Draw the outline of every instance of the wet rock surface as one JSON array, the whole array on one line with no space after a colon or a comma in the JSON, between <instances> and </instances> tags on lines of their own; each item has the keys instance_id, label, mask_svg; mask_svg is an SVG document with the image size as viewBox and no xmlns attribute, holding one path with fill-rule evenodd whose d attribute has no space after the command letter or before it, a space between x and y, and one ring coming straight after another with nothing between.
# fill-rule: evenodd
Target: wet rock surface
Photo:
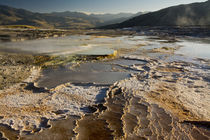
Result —
<instances>
[{"instance_id":1,"label":"wet rock surface","mask_svg":"<svg viewBox=\"0 0 210 140\"><path fill-rule=\"evenodd\" d=\"M160 62L155 66L150 66L151 70L142 71L142 72L129 79L116 83L108 90L105 105L107 107L106 111L94 113L93 121L104 121L108 123L106 126L107 130L104 132L110 133L116 139L198 139L210 139L209 130L209 104L208 106L209 98L209 83L200 79L196 80L193 84L188 81L193 74L196 73L191 67L184 67L181 71L179 66L181 64L175 62L171 64L161 64L164 68L160 69ZM102 131L101 127L94 127L92 131L87 131L90 129L83 129L84 125L80 126L80 122L83 123L89 120L90 116L84 116L80 121L79 119L76 131L78 133L78 137L84 133L79 134L80 129L87 130L85 133L90 139L94 139L91 135L98 135L93 133ZM197 87L202 88L200 93L195 90L191 88L196 86ZM110 137L101 137L98 139L114 139ZM209 76L209 72L205 75L205 76ZM201 87L197 85L202 85Z\"/></svg>"},{"instance_id":2,"label":"wet rock surface","mask_svg":"<svg viewBox=\"0 0 210 140\"><path fill-rule=\"evenodd\" d=\"M131 42L125 45L135 45L129 49L120 47L116 49L120 53L117 57L98 59L93 61L89 60L75 65L68 65L75 59L61 60L66 63L65 69L59 70L64 67L62 62L62 66L41 70L44 71L49 71L52 75L56 73L54 80L46 80L54 83L52 87L41 86L34 82L40 75L40 69L31 64L31 62L24 58L19 62L17 58L11 61L6 57L1 65L8 66L19 66L29 67L30 70L26 76L13 84L0 91L0 139L19 139L23 140L50 139L63 140L67 139L92 140L126 139L130 140L159 139L167 139L206 140L210 139L210 131L209 127L210 117L209 103L210 101L209 60L201 58L187 59L173 53L181 47L169 42L164 42L159 38L152 44L146 44L142 38L130 37ZM92 73L97 73L106 77L106 74L111 72L118 73L128 72L130 76L120 79L108 84L100 84L94 81L84 82L79 81L73 82L67 78L65 82L52 82L59 79L59 73L65 74L75 76L73 72L88 74L87 70ZM40 66L44 63L49 63L48 57L44 57L39 63L34 63ZM101 37L98 42L105 42ZM144 43L147 46L137 46ZM15 73L15 76L22 75ZM131 41L139 42L135 44ZM27 74L24 70L22 73ZM49 75L46 76L54 77Z\"/></svg>"}]
</instances>

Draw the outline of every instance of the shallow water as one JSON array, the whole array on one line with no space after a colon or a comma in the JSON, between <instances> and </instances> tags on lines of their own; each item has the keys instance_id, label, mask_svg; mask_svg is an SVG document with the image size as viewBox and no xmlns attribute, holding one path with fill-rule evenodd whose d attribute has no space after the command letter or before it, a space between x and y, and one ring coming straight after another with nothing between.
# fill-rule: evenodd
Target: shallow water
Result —
<instances>
[{"instance_id":1,"label":"shallow water","mask_svg":"<svg viewBox=\"0 0 210 140\"><path fill-rule=\"evenodd\" d=\"M132 59L117 59L111 62L114 63L112 64L127 66L138 65L142 65L146 63L145 61L136 60Z\"/></svg>"},{"instance_id":2,"label":"shallow water","mask_svg":"<svg viewBox=\"0 0 210 140\"><path fill-rule=\"evenodd\" d=\"M54 38L42 39L34 40L30 40L19 42L4 42L0 44L0 50L4 52L10 52L34 54L40 54L59 55L80 54L106 55L111 53L115 50L119 49L120 48L125 48L134 46L138 44L138 42L134 40L130 40L127 36L111 38L100 38L89 36L84 35L76 36L78 35L74 36L71 36Z\"/></svg>"},{"instance_id":3,"label":"shallow water","mask_svg":"<svg viewBox=\"0 0 210 140\"><path fill-rule=\"evenodd\" d=\"M166 61L177 61L196 62L192 59L197 58L210 58L210 47L208 42L204 42L197 40L178 40L178 42L168 43L163 43L168 41L167 40L155 39L150 39L150 37L142 36L135 36L107 37L101 37L81 35L71 36L45 39L24 41L25 42L16 42L2 43L0 46L0 50L4 51L17 52L29 53L36 54L61 55L82 55L88 56L97 55L95 56L111 55L120 50L119 56L127 54L128 55L147 55L147 56ZM109 62L83 63L77 68L73 70L69 68L69 65L53 69L50 68L43 71L43 75L38 81L38 85L42 87L46 87L51 88L63 84L70 82L75 83L85 83L108 84L112 84L117 81L122 80L129 77L130 73L136 73L137 71L129 69L132 65L142 65L146 63L143 61L127 59L116 59ZM152 52L152 50L162 48L162 47L171 48L176 48L175 55L168 54L163 52ZM176 46L182 46L177 49ZM126 69L122 67L129 67ZM125 50L127 51L120 51Z\"/></svg>"},{"instance_id":4,"label":"shallow water","mask_svg":"<svg viewBox=\"0 0 210 140\"><path fill-rule=\"evenodd\" d=\"M197 58L210 59L210 44L208 43L207 43L200 41L192 41L184 40L184 41L177 43L182 46L176 53L176 54L180 54L193 58Z\"/></svg>"},{"instance_id":5,"label":"shallow water","mask_svg":"<svg viewBox=\"0 0 210 140\"><path fill-rule=\"evenodd\" d=\"M3 52L24 53L35 54L39 54L62 55L76 54L89 55L106 55L112 54L115 50L124 49L128 49L139 48L139 51L152 49L164 47L172 47L183 46L174 53L184 55L188 57L210 59L210 47L209 42L197 39L179 40L173 43L163 43L161 39L151 39L145 36L133 36L111 37L113 38L107 37L98 37L83 35L75 35L73 36L62 37L45 39L34 40L30 40L19 42L6 42L0 44L0 50ZM142 45L144 46L137 46Z\"/></svg>"},{"instance_id":6,"label":"shallow water","mask_svg":"<svg viewBox=\"0 0 210 140\"><path fill-rule=\"evenodd\" d=\"M89 48L91 46L83 45L79 45L83 43L81 40L78 44L78 40L75 39L70 37L61 37L59 38L40 39L38 40L29 40L21 42L11 42L1 43L1 48L4 48L8 50L8 51L17 50L18 52L22 52L32 54L52 54L56 53L58 54L63 52L70 53L74 53L81 50L85 50Z\"/></svg>"},{"instance_id":7,"label":"shallow water","mask_svg":"<svg viewBox=\"0 0 210 140\"><path fill-rule=\"evenodd\" d=\"M92 48L84 51L79 52L78 55L91 55L95 56L93 55L97 56L110 55L114 54L115 51L114 50L109 48L110 49L106 48L102 48L99 46L95 46L93 47L92 45Z\"/></svg>"},{"instance_id":8,"label":"shallow water","mask_svg":"<svg viewBox=\"0 0 210 140\"><path fill-rule=\"evenodd\" d=\"M41 87L53 88L61 84L64 84L69 82L72 83L93 83L99 85L110 85L116 82L124 79L129 78L131 73L138 73L138 70L134 70L128 67L135 65L142 65L146 64L146 61L142 61L140 60L117 58L119 59L113 59L106 61L89 62L83 63L77 66L72 66L70 65L64 66L57 68L50 68L44 69L42 73L42 77L38 80L38 85Z\"/></svg>"},{"instance_id":9,"label":"shallow water","mask_svg":"<svg viewBox=\"0 0 210 140\"><path fill-rule=\"evenodd\" d=\"M42 73L45 75L43 78L41 78L38 84L38 86L42 87L46 87L50 89L50 88L54 88L59 85L71 82L72 83L93 83L99 85L110 85L116 82L117 81L122 80L129 77L129 73L123 72L99 72L79 72L65 71L65 72L61 70L55 70L55 71L47 73L47 72Z\"/></svg>"}]
</instances>

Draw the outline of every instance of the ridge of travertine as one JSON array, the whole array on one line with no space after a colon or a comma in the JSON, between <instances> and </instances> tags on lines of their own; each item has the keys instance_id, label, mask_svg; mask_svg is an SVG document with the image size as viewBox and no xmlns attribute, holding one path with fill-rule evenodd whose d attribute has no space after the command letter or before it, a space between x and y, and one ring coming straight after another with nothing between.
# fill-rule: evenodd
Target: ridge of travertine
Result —
<instances>
[{"instance_id":1,"label":"ridge of travertine","mask_svg":"<svg viewBox=\"0 0 210 140\"><path fill-rule=\"evenodd\" d=\"M164 139L168 140L175 139L180 139L189 140L193 139L198 140L207 140L210 138L209 123L209 97L210 89L208 81L203 80L209 75L209 73L200 69L196 69L192 64L188 65L184 62L178 62L168 63L159 62L155 63L149 63L144 66L138 66L137 69L141 70L140 74L135 74L129 79L123 80L116 83L111 87L107 93L106 101L104 105L107 109L101 112L94 113L94 121L102 120L106 122L107 129L112 131L111 135L117 140L129 140ZM94 131L100 132L100 128L94 127ZM84 116L79 122L84 120L88 117ZM88 137L94 133L86 133ZM108 139L103 136L98 139ZM81 129L79 125L77 129ZM199 78L194 78L195 76Z\"/></svg>"},{"instance_id":2,"label":"ridge of travertine","mask_svg":"<svg viewBox=\"0 0 210 140\"><path fill-rule=\"evenodd\" d=\"M209 72L198 68L196 65L183 62L173 62L169 63L147 59L148 63L144 65L135 65L131 67L140 71L136 74L132 74L131 78L117 82L109 88L105 102L101 108L98 106L95 113L89 114L84 114L81 118L77 116L63 122L63 124L68 123L71 127L71 132L63 134L67 138L83 140L87 138L92 139L110 140L113 139L119 140L160 139L180 139L189 140L193 139L198 140L208 140L210 137L209 125L210 117L209 103L210 95L210 85L208 80ZM39 101L40 106L44 104L57 105L52 108L42 108L29 106L23 111L27 112L31 111L31 114L38 115L33 111L39 109L45 115L43 125L44 128L51 124L51 130L55 130L56 126L54 127L52 119L48 120L47 118L60 116L62 118L69 114L63 110L73 103L78 104L82 101L86 105L91 105L95 104L91 101L95 98L90 94L99 92L102 87L89 86L87 92L87 87L80 87L69 84L64 84L48 92L40 93L37 95L28 90L22 89L27 96L33 96L33 102ZM23 93L19 93L14 103L9 104L11 108L20 99ZM46 130L35 133L37 137L38 134L44 135L48 134ZM22 135L22 139L30 139L30 135ZM24 126L23 129L28 130L34 129L29 126ZM51 112L60 108L63 109L58 112ZM13 94L4 95L12 98ZM35 124L39 124L43 121L41 119L39 122L35 122ZM12 132L14 137L17 136L16 132ZM89 92L88 96L80 96ZM143 60L137 57L131 57L140 60ZM74 92L74 97L69 93ZM39 100L39 95L43 101ZM48 114L45 112L50 112L53 114ZM78 111L79 108L74 108ZM3 125L0 129L3 130ZM59 127L59 130L64 129ZM21 106L23 104L17 104Z\"/></svg>"}]
</instances>

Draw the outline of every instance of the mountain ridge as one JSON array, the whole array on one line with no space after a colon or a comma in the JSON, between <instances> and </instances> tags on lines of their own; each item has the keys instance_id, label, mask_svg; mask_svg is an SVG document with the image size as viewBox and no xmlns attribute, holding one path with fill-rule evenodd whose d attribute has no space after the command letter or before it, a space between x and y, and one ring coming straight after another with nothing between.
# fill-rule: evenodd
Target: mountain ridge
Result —
<instances>
[{"instance_id":1,"label":"mountain ridge","mask_svg":"<svg viewBox=\"0 0 210 140\"><path fill-rule=\"evenodd\" d=\"M109 14L91 14L89 15L82 12L73 12L69 11L59 12L44 13L32 12L28 10L15 8L8 6L4 5L0 5L0 25L27 25L34 26L42 28L54 28L63 29L92 28L98 26L106 25L115 23L119 23L124 21L130 18L136 14L129 13Z\"/></svg>"},{"instance_id":2,"label":"mountain ridge","mask_svg":"<svg viewBox=\"0 0 210 140\"><path fill-rule=\"evenodd\" d=\"M199 2L188 4L183 4L166 8L153 12L152 12L138 16L137 16L126 21L118 24L109 25L101 28L125 28L139 26L209 26L210 24L210 0L209 0L205 2Z\"/></svg>"}]
</instances>

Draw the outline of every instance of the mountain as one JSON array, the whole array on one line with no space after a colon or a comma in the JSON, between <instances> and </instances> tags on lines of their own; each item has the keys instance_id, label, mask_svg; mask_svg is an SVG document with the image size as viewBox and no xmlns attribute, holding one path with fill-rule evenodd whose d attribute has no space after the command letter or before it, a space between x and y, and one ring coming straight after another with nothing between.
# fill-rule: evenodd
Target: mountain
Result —
<instances>
[{"instance_id":1,"label":"mountain","mask_svg":"<svg viewBox=\"0 0 210 140\"><path fill-rule=\"evenodd\" d=\"M117 14L92 14L89 16L95 17L99 19L104 21L105 22L117 19L124 18L128 18L133 16L135 14L131 13L119 13Z\"/></svg>"},{"instance_id":2,"label":"mountain","mask_svg":"<svg viewBox=\"0 0 210 140\"><path fill-rule=\"evenodd\" d=\"M0 25L30 25L43 28L63 28L67 29L72 28L88 28L95 27L96 22L97 23L100 23L100 20L95 18L88 18L89 16L82 13L72 12L51 13L35 13L22 9L18 9L6 6L0 6Z\"/></svg>"},{"instance_id":3,"label":"mountain","mask_svg":"<svg viewBox=\"0 0 210 140\"><path fill-rule=\"evenodd\" d=\"M94 26L98 24L103 23L104 21L96 17L88 15L84 13L80 12L73 12L67 11L65 12L54 12L49 14L52 16L62 17L65 18L69 18L82 19L87 21L91 23L89 24L93 24Z\"/></svg>"},{"instance_id":4,"label":"mountain","mask_svg":"<svg viewBox=\"0 0 210 140\"><path fill-rule=\"evenodd\" d=\"M135 15L130 13L109 14L94 14L88 15L84 13L80 12L72 12L68 11L64 12L41 13L36 13L26 10L22 9L18 9L7 6L0 5L0 25L27 25L34 26L42 28L51 28L66 29L70 29L93 28L93 27L105 25L119 23L125 21Z\"/></svg>"},{"instance_id":5,"label":"mountain","mask_svg":"<svg viewBox=\"0 0 210 140\"><path fill-rule=\"evenodd\" d=\"M207 0L209 1L199 3L195 3L183 5L180 5L167 8L154 12L152 12L138 16L135 17L121 23L117 24L109 25L101 28L124 28L138 26L209 26L210 24L210 0Z\"/></svg>"},{"instance_id":6,"label":"mountain","mask_svg":"<svg viewBox=\"0 0 210 140\"><path fill-rule=\"evenodd\" d=\"M97 25L99 26L107 25L111 24L120 23L125 21L133 17L138 16L145 13L142 12L139 12L135 14L131 13L126 13L110 14L91 14L90 16L100 19L102 21L104 21L100 24Z\"/></svg>"}]
</instances>

